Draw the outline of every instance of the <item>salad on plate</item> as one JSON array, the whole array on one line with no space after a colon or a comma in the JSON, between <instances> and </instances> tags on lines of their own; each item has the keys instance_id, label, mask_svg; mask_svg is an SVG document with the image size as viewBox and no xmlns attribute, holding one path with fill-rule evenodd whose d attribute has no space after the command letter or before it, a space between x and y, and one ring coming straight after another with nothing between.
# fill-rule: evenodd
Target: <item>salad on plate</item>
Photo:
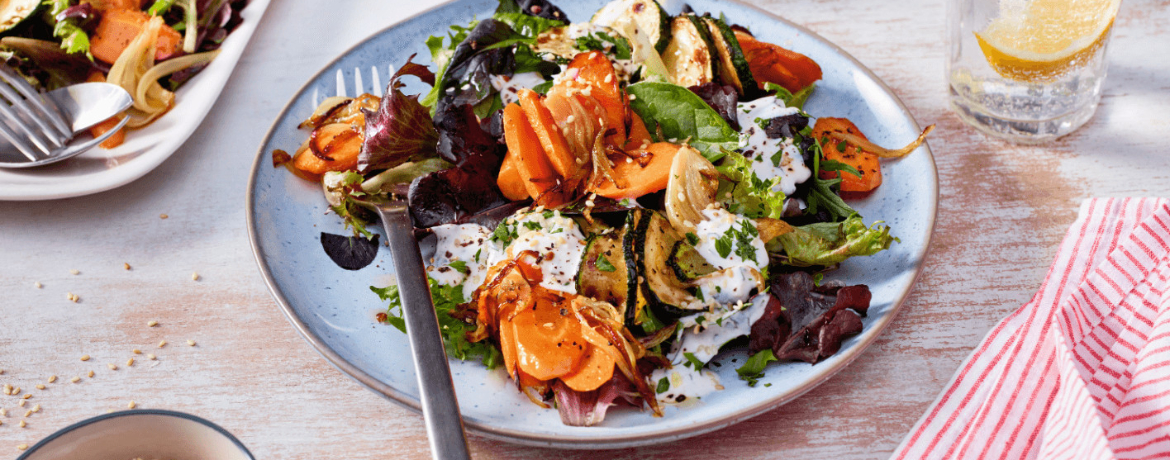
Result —
<instances>
[{"instance_id":1,"label":"salad on plate","mask_svg":"<svg viewBox=\"0 0 1170 460\"><path fill-rule=\"evenodd\" d=\"M105 82L119 85L131 95L135 104L123 114L90 129L95 138L116 127L123 117L129 117L126 127L131 130L144 127L169 110L175 102L174 92L215 58L224 39L241 21L239 14L248 0L0 0L0 59L34 86L47 91L82 82ZM121 145L126 137L124 128L100 144L104 148L110 149Z\"/></svg>"},{"instance_id":2,"label":"salad on plate","mask_svg":"<svg viewBox=\"0 0 1170 460\"><path fill-rule=\"evenodd\" d=\"M501 369L535 405L557 409L565 425L599 425L610 407L620 403L660 414L666 404L689 404L730 384L755 385L770 362L794 360L815 363L837 352L846 337L859 333L871 296L867 286L823 281L822 274L853 257L871 256L898 242L887 225L865 221L848 202L881 186L881 159L905 156L921 145L931 127L902 149L878 147L846 118L813 117L801 109L823 74L817 63L800 53L756 39L751 32L720 17L686 11L671 16L654 0L613 0L584 22L571 22L557 6L542 0L503 0L493 15L428 38L431 67L407 60L392 78L384 96L330 97L300 126L310 133L294 154L274 150L272 159L303 179L318 182L333 210L353 234L322 236L323 249L342 267L356 270L372 262L378 245L367 203L406 198L426 260L431 292L450 356ZM736 370L743 382L722 382L706 367L723 349L748 348L752 356ZM377 319L404 331L397 285L371 287L389 306ZM408 77L432 87L426 94L405 95Z\"/></svg>"}]
</instances>

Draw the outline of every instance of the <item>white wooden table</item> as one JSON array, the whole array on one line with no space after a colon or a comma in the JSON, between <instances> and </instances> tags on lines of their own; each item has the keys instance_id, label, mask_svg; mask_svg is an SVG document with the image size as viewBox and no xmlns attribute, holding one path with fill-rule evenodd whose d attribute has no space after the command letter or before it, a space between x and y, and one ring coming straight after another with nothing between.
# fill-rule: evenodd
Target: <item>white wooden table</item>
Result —
<instances>
[{"instance_id":1,"label":"white wooden table","mask_svg":"<svg viewBox=\"0 0 1170 460\"><path fill-rule=\"evenodd\" d=\"M284 0L274 2L217 105L186 145L146 178L107 193L55 202L0 202L0 379L34 395L23 409L14 397L0 395L0 459L18 455L17 444L30 444L64 426L135 402L138 407L182 410L206 417L236 434L259 459L428 457L421 417L373 394L325 363L287 323L262 283L246 239L244 201L248 172L262 136L284 103L318 68L365 36L430 6L424 1L346 0ZM1126 0L1116 22L1105 95L1095 118L1075 134L1045 147L1016 146L989 139L960 123L947 107L944 77L944 1L912 0L765 0L757 3L806 26L844 48L886 80L922 124L939 124L930 141L941 175L941 201L937 228L926 268L898 319L856 363L797 401L733 427L670 445L602 454L610 458L870 458L887 456L938 393L961 361L994 323L1027 300L1038 286L1081 199L1092 196L1170 195L1170 44L1170 10L1165 1ZM472 451L478 458L590 458L597 452L555 452L472 438ZM42 411L22 417L36 403Z\"/></svg>"}]
</instances>

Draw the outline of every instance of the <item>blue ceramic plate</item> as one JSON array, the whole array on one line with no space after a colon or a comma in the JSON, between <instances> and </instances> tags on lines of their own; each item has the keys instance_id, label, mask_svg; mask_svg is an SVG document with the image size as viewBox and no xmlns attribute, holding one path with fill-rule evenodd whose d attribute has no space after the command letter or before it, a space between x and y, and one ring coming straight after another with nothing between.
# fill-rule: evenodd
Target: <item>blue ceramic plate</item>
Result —
<instances>
[{"instance_id":1,"label":"blue ceramic plate","mask_svg":"<svg viewBox=\"0 0 1170 460\"><path fill-rule=\"evenodd\" d=\"M389 70L417 52L416 62L427 62L429 55L423 41L430 35L446 34L448 25L491 16L497 0L460 0L441 6L372 35L330 64L296 94L277 119L259 150L251 177L247 206L251 242L258 264L272 293L292 323L329 362L375 392L418 411L418 391L406 337L391 327L376 325L373 315L383 307L368 286L387 286L394 278L388 250L383 249L374 264L353 273L337 267L324 253L319 242L320 232L347 233L338 217L330 213L318 185L300 179L270 163L273 149L295 150L308 134L296 128L322 98L365 84L364 91L375 92L389 79ZM850 260L828 277L871 286L874 298L862 333L846 341L838 354L818 364L792 363L770 366L760 384L751 388L738 379L734 369L747 357L743 351L723 353L713 367L726 388L685 407L668 407L663 418L627 408L612 409L600 427L564 427L556 411L538 408L520 394L501 371L488 371L478 362L450 362L466 426L479 434L524 444L584 448L608 448L661 443L718 429L770 410L815 387L855 359L890 322L920 272L934 224L938 193L937 173L929 148L925 145L904 159L883 162L884 184L869 197L851 202L868 221L884 220L901 242L874 257ZM746 26L763 40L787 46L816 60L825 74L805 108L813 116L848 117L878 145L900 146L914 139L921 129L897 97L872 73L844 51L811 32L757 8L736 3L687 0L697 12L724 13L730 22ZM605 1L558 2L572 20L586 21ZM677 13L682 2L663 2L670 13ZM407 88L408 94L425 88Z\"/></svg>"}]
</instances>

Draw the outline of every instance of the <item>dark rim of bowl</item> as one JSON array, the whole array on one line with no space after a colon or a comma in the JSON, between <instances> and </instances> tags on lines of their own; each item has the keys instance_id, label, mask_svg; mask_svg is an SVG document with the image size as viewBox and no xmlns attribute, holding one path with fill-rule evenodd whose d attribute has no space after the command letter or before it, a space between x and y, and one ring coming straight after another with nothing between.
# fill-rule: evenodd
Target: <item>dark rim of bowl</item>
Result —
<instances>
[{"instance_id":1,"label":"dark rim of bowl","mask_svg":"<svg viewBox=\"0 0 1170 460\"><path fill-rule=\"evenodd\" d=\"M59 430L38 442L21 455L17 460L24 460L54 440L70 432L92 424L116 418L129 416L152 415L170 416L196 422L212 429L230 440L236 447L250 459L255 460L255 458L247 448L233 435L219 425L197 416L181 412L157 409L139 409L122 411L96 416L73 424Z\"/></svg>"},{"instance_id":2,"label":"dark rim of bowl","mask_svg":"<svg viewBox=\"0 0 1170 460\"><path fill-rule=\"evenodd\" d=\"M818 371L815 376L783 395L689 427L669 429L655 432L587 438L568 437L506 428L463 418L469 433L518 444L541 447L579 449L612 449L654 445L704 434L733 425L788 403L823 383L856 360L895 318L921 276L936 225L940 192L938 170L928 141L919 147L929 159L933 179L930 212L924 244L914 265L910 282L900 290L889 312L869 328L875 332L869 335L861 334L861 340L847 351L839 352L843 359ZM334 71L339 61L377 37L412 21L459 2L452 0L427 9L377 31L342 52L306 81L280 111L261 142L249 176L245 199L245 216L250 246L265 283L286 318L310 345L331 365L356 382L385 398L418 413L422 413L419 400L379 381L341 356L326 344L302 322L276 284L259 243L259 234L254 217L254 197L259 169L268 162L268 146L279 126L278 122L288 114L300 95L304 94L323 74ZM751 10L822 43L832 51L850 62L890 97L915 130L921 131L920 125L906 105L880 77L841 47L809 29L762 8L739 0L718 0Z\"/></svg>"}]
</instances>

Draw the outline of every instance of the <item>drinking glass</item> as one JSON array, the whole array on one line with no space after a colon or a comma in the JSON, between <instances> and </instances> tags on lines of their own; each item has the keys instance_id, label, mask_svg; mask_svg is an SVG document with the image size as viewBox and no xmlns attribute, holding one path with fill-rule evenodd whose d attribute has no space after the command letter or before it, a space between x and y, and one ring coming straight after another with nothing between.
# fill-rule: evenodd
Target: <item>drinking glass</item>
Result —
<instances>
[{"instance_id":1,"label":"drinking glass","mask_svg":"<svg viewBox=\"0 0 1170 460\"><path fill-rule=\"evenodd\" d=\"M1106 50L1120 0L948 0L948 29L949 55L947 70L951 105L963 121L990 135L1022 143L1042 143L1072 132L1089 120L1097 107L1106 73Z\"/></svg>"}]
</instances>

